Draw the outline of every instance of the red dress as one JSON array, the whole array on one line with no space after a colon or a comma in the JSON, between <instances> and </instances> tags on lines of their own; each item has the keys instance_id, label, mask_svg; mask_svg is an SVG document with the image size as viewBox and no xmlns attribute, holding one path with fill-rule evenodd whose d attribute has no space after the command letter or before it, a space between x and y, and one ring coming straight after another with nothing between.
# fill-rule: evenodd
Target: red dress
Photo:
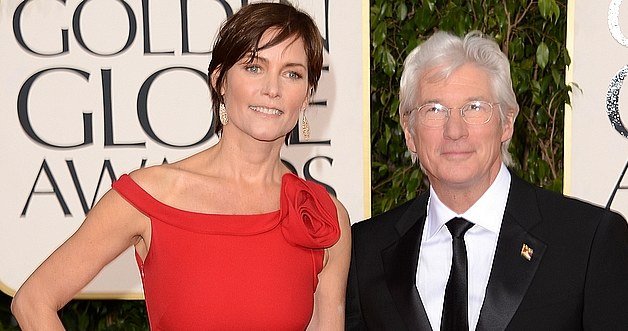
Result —
<instances>
[{"instance_id":1,"label":"red dress","mask_svg":"<svg viewBox=\"0 0 628 331\"><path fill-rule=\"evenodd\" d=\"M323 186L301 179L290 173L282 177L280 210L259 215L226 215L206 214L186 211L163 204L148 194L127 175L123 175L113 184L113 188L135 207L150 218L152 229L150 248L144 262L136 255L142 279L149 321L152 330L304 330L312 317L314 293L318 282L317 276L322 268L324 249L336 243L340 235L336 207Z\"/></svg>"}]
</instances>

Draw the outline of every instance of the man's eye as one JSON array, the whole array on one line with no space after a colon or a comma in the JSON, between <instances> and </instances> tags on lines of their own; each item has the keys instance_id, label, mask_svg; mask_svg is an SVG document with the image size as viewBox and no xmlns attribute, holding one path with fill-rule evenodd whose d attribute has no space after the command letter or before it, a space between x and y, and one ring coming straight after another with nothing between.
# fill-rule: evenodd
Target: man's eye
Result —
<instances>
[{"instance_id":1,"label":"man's eye","mask_svg":"<svg viewBox=\"0 0 628 331\"><path fill-rule=\"evenodd\" d=\"M428 112L433 113L438 113L445 112L445 108L443 106L436 104L428 107L426 107Z\"/></svg>"},{"instance_id":2,"label":"man's eye","mask_svg":"<svg viewBox=\"0 0 628 331\"><path fill-rule=\"evenodd\" d=\"M487 106L480 102L474 102L467 104L466 109L463 111L472 112L481 112L486 109L483 108L487 107Z\"/></svg>"}]
</instances>

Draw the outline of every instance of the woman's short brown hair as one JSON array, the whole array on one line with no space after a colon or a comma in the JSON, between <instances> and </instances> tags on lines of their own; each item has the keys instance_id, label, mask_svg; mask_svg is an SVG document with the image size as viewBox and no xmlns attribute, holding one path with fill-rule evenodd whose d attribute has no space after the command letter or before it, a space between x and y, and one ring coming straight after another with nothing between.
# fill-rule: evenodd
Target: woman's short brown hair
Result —
<instances>
[{"instance_id":1,"label":"woman's short brown hair","mask_svg":"<svg viewBox=\"0 0 628 331\"><path fill-rule=\"evenodd\" d=\"M231 67L248 55L253 60L259 50L272 47L291 38L299 38L303 41L307 58L308 82L312 92L316 90L321 73L323 61L323 46L321 34L313 20L308 14L295 8L291 4L279 3L255 3L244 6L222 24L214 45L208 71L214 122L216 135L222 132L222 125L219 120L219 105L224 102L220 92L227 72ZM263 45L258 45L262 37L269 28L277 31L271 40ZM215 71L216 76L212 85L212 75Z\"/></svg>"}]
</instances>

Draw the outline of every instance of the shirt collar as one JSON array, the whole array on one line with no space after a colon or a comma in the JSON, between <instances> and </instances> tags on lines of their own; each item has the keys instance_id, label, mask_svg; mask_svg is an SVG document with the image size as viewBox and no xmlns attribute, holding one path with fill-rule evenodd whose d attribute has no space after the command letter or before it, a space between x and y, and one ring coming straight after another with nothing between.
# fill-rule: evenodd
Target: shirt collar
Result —
<instances>
[{"instance_id":1,"label":"shirt collar","mask_svg":"<svg viewBox=\"0 0 628 331\"><path fill-rule=\"evenodd\" d=\"M442 203L438 196L431 186L428 207L426 227L425 229L428 239L434 235L451 219L455 217L462 217L475 224L491 232L498 234L500 229L508 196L511 178L510 174L503 162L496 178L486 191L467 211L462 214L457 214Z\"/></svg>"}]
</instances>

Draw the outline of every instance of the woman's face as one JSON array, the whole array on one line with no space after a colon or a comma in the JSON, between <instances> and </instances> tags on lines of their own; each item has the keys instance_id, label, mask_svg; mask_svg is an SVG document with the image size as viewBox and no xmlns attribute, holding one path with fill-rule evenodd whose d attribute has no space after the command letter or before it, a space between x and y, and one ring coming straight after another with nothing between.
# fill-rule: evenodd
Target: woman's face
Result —
<instances>
[{"instance_id":1,"label":"woman's face","mask_svg":"<svg viewBox=\"0 0 628 331\"><path fill-rule=\"evenodd\" d=\"M303 41L299 39L288 39L274 46L258 51L257 56L250 61L249 53L228 70L221 91L230 123L223 128L223 136L239 132L261 141L274 141L284 138L286 134L292 130L298 121L300 111L308 105L308 80L307 59ZM260 45L264 45L273 37L274 30L267 30L260 40Z\"/></svg>"}]
</instances>

